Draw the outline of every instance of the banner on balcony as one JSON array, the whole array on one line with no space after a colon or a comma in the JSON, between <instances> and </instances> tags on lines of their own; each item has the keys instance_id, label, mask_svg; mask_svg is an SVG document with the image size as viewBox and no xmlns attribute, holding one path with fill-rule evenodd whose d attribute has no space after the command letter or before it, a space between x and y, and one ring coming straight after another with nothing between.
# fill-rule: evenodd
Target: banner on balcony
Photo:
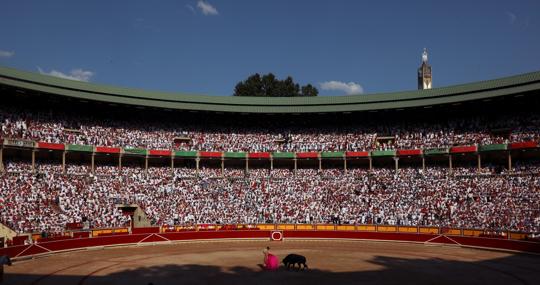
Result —
<instances>
[{"instance_id":1,"label":"banner on balcony","mask_svg":"<svg viewBox=\"0 0 540 285\"><path fill-rule=\"evenodd\" d=\"M4 145L8 146L21 147L30 148L34 148L35 144L35 142L34 141L18 139L5 138L4 141Z\"/></svg>"}]
</instances>

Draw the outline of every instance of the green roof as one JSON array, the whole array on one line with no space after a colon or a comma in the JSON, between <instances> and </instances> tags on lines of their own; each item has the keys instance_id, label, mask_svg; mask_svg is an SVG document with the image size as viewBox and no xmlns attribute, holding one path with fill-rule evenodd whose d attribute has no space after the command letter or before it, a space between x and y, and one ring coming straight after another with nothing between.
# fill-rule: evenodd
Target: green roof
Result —
<instances>
[{"instance_id":1,"label":"green roof","mask_svg":"<svg viewBox=\"0 0 540 285\"><path fill-rule=\"evenodd\" d=\"M389 93L353 95L343 96L289 97L270 98L256 97L215 96L176 93L158 92L108 86L70 80L3 67L0 67L0 85L9 86L79 99L140 106L184 110L252 113L306 113L347 112L418 107L462 102L523 93L540 89L540 71L492 80L432 89Z\"/></svg>"}]
</instances>

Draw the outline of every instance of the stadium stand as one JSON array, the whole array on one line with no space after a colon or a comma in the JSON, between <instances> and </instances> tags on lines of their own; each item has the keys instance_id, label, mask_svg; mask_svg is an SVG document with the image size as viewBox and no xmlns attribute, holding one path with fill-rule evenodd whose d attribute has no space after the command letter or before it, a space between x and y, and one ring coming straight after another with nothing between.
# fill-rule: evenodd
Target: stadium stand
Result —
<instances>
[{"instance_id":1,"label":"stadium stand","mask_svg":"<svg viewBox=\"0 0 540 285\"><path fill-rule=\"evenodd\" d=\"M67 226L88 221L92 228L129 227L131 220L117 205L138 204L154 225L237 224L284 223L291 224L315 224L319 223L427 226L482 229L487 232L514 231L533 233L540 231L540 169L538 143L540 139L540 117L537 111L540 73L485 83L432 91L379 96L397 102L392 108L370 102L371 110L356 112L364 99L351 96L352 105L338 111L327 112L325 108L346 103L321 101L323 106L317 111L311 111L317 101L306 99L305 104L261 101L253 106L236 99L217 99L212 111L186 107L191 104L214 106L205 99L179 108L152 107L151 100L166 95L146 96L140 105L135 97L132 102L115 102L114 98L125 95L103 88L0 69L0 94L4 100L0 108L1 139L0 164L0 221L21 233L44 232L60 236ZM274 112L273 104L299 111ZM423 94L428 96L411 106L407 102ZM233 104L239 104L238 112L224 113ZM250 114L251 107L268 111L264 114ZM90 92L94 99L80 96ZM442 100L437 104L425 105L434 100Z\"/></svg>"}]
</instances>

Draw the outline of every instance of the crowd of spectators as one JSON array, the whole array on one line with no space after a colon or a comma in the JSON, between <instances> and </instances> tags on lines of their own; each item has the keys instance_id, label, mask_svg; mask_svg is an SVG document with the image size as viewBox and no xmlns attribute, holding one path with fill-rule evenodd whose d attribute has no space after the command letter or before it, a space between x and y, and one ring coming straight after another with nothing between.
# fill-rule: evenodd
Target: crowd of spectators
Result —
<instances>
[{"instance_id":1,"label":"crowd of spectators","mask_svg":"<svg viewBox=\"0 0 540 285\"><path fill-rule=\"evenodd\" d=\"M129 225L130 219L115 206L124 203L138 204L155 224L322 223L421 225L540 232L540 164L515 162L510 172L495 165L484 164L482 168L456 166L451 173L447 167L402 168L397 172L390 168L351 168L347 169L285 168L236 168L204 165L197 171L194 166L168 167L150 166L147 171L139 166L96 165L93 172L88 164L67 164L64 170L60 163L37 162L35 172L27 161L5 161L5 172L0 174L0 220L20 232L62 231L67 223L89 221L93 227L115 227ZM296 126L265 124L256 127L238 123L210 124L177 120L153 121L147 118L107 119L58 112L28 112L17 107L0 106L0 137L26 139L46 142L134 148L216 151L353 151L449 147L455 145L490 144L540 140L540 115L536 113L505 115L493 118L479 116L427 122L382 121L344 124L338 128L330 124Z\"/></svg>"},{"instance_id":2,"label":"crowd of spectators","mask_svg":"<svg viewBox=\"0 0 540 285\"><path fill-rule=\"evenodd\" d=\"M120 119L108 120L78 115L57 114L53 112L25 112L14 107L0 107L0 136L56 143L80 144L132 148L191 150L212 151L247 151L251 152L272 151L360 151L380 149L440 148L458 145L491 144L540 140L540 115L536 113L525 113L518 115L500 116L494 119L480 116L437 121L428 123L395 121L384 122L362 122L362 124L342 125L337 130L334 125L302 126L274 126L270 123L255 127L251 127L236 123L219 125L191 122L139 120L135 119L127 120Z\"/></svg>"},{"instance_id":3,"label":"crowd of spectators","mask_svg":"<svg viewBox=\"0 0 540 285\"><path fill-rule=\"evenodd\" d=\"M298 169L295 174L293 169L279 168L270 169L254 168L245 173L245 169L233 169L203 168L197 173L193 168L150 167L147 171L140 167L124 166L121 171L114 166L96 166L96 173L82 172L86 169L76 165L67 165L68 174L63 174L58 164L41 163L36 165L37 172L31 172L30 162L6 162L6 172L0 175L0 220L21 232L62 231L67 223L89 221L92 227L113 227L129 225L130 221L115 205L126 203L138 204L153 222L160 225L189 224L312 223L376 224L441 226L534 232L540 232L540 166L530 163L516 164L516 172L511 175L491 172L489 166L485 172L478 173L476 168L456 168L452 174L444 167L402 168L398 172L390 168L375 168L371 171L363 168L344 169Z\"/></svg>"},{"instance_id":4,"label":"crowd of spectators","mask_svg":"<svg viewBox=\"0 0 540 285\"><path fill-rule=\"evenodd\" d=\"M81 222L87 218L91 218L94 227L111 227L124 226L127 222L125 217L114 206L113 202L109 197L115 194L115 190L119 188L118 181L103 179L98 182L96 177L65 175L60 175L56 173L50 173L37 175L27 172L20 173L7 173L0 176L0 204L1 220L19 232L26 232L45 231L54 233L63 231L66 223Z\"/></svg>"}]
</instances>

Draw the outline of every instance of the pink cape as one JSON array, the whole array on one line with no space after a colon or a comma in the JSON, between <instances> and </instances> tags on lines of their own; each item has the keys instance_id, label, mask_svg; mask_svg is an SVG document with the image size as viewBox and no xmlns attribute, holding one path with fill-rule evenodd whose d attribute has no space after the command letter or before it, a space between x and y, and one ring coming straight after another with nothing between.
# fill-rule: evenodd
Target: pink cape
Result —
<instances>
[{"instance_id":1,"label":"pink cape","mask_svg":"<svg viewBox=\"0 0 540 285\"><path fill-rule=\"evenodd\" d=\"M268 254L266 265L266 269L269 270L274 270L278 269L279 265L279 262L277 256L270 254Z\"/></svg>"}]
</instances>

